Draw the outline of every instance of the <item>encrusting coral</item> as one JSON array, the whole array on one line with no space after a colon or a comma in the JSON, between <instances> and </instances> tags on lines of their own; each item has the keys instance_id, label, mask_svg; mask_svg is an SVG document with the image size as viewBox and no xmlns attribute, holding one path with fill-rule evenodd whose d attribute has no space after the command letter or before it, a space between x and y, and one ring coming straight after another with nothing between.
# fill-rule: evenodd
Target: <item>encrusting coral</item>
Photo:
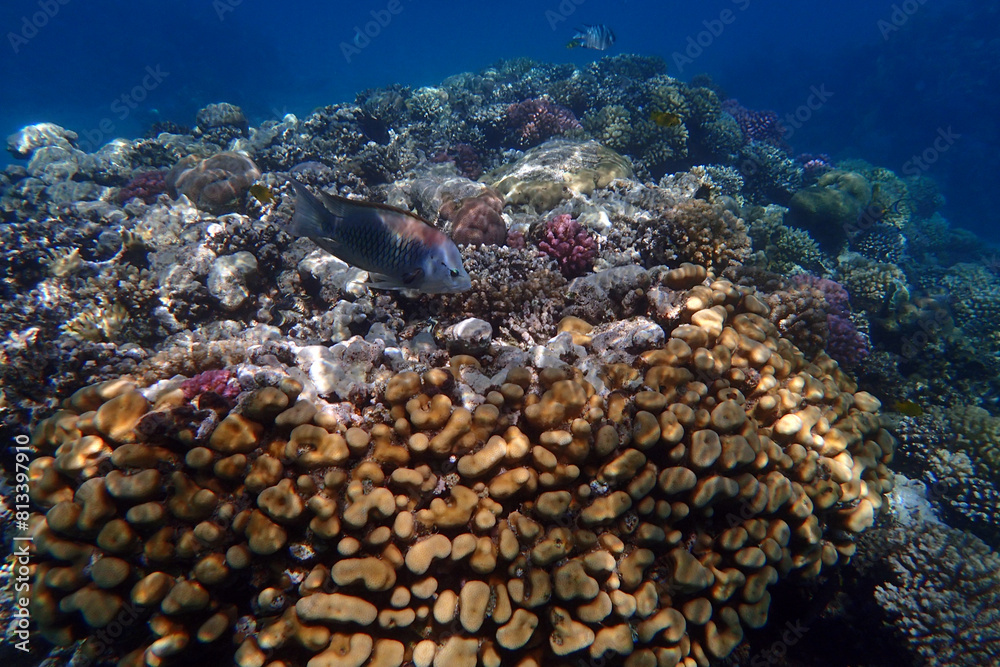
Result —
<instances>
[{"instance_id":1,"label":"encrusting coral","mask_svg":"<svg viewBox=\"0 0 1000 667\"><path fill-rule=\"evenodd\" d=\"M139 618L118 639L91 643L124 666L172 664L201 654L237 664L380 665L570 665L577 659L627 658L628 664L701 665L726 656L741 642L745 627L762 627L768 615L769 587L782 576L812 577L855 552L852 535L871 525L891 485L892 438L879 428L878 402L857 388L824 356L810 363L765 320L766 307L748 290L722 280L678 294L681 307L658 325L617 323L596 329L577 319L564 320L551 344L576 349L577 361L549 366L501 364L458 354L423 372L378 370L376 401L329 412L301 397L302 384L292 379L241 394L236 408L211 400L192 405L181 387L142 391L122 380L78 390L32 436L40 455L29 466L31 500L44 510L30 519L36 565L31 611L45 637L60 644L100 633L123 611ZM681 271L668 280L677 285L696 277Z\"/></svg>"}]
</instances>

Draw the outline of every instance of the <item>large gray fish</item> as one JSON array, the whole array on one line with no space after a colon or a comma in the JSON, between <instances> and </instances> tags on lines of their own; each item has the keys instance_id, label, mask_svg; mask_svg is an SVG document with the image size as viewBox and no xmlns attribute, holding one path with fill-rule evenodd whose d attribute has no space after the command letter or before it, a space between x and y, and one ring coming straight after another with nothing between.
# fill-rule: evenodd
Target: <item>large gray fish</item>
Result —
<instances>
[{"instance_id":1,"label":"large gray fish","mask_svg":"<svg viewBox=\"0 0 1000 667\"><path fill-rule=\"evenodd\" d=\"M369 272L371 287L392 290L410 289L426 293L455 293L469 290L472 281L463 266L459 250L450 238L425 221L401 209L369 202L351 200L320 191L322 202L299 182L292 180L296 194L295 210L289 227L292 234L309 238L322 248L345 262Z\"/></svg>"},{"instance_id":2,"label":"large gray fish","mask_svg":"<svg viewBox=\"0 0 1000 667\"><path fill-rule=\"evenodd\" d=\"M597 25L586 25L582 28L578 29L575 35L567 45L568 48L580 47L604 51L613 45L616 39L614 33L604 24Z\"/></svg>"}]
</instances>

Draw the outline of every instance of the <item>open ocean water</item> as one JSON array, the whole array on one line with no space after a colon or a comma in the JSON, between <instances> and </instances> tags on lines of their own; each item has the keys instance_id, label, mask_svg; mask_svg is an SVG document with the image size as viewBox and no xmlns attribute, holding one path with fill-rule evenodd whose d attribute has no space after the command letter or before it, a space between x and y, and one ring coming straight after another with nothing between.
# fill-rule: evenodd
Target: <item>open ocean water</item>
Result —
<instances>
[{"instance_id":1,"label":"open ocean water","mask_svg":"<svg viewBox=\"0 0 1000 667\"><path fill-rule=\"evenodd\" d=\"M0 500L8 558L0 598L0 655L18 665L586 665L896 666L1000 664L1000 246L995 199L1000 188L1000 4L973 0L612 2L571 0L453 3L418 0L345 2L4 0L0 15L0 177ZM301 213L320 190L352 200L316 199L316 220ZM443 231L431 237L416 215Z\"/></svg>"}]
</instances>

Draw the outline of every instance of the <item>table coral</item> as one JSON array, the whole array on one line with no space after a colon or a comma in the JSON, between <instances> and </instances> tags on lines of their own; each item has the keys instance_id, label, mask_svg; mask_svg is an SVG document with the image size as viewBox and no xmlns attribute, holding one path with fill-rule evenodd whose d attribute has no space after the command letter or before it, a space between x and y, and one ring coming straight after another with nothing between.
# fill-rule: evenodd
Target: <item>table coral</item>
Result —
<instances>
[{"instance_id":1,"label":"table coral","mask_svg":"<svg viewBox=\"0 0 1000 667\"><path fill-rule=\"evenodd\" d=\"M629 374L604 362L619 322L605 330L565 323L585 358L562 367L488 366L490 360L456 355L442 368L392 373L372 401L359 401L346 421L330 412L305 409L301 383L288 379L248 394L207 433L192 430L193 413L179 389L147 398L129 382L109 382L76 392L32 436L40 455L30 464L30 497L44 511L30 518L36 567L31 606L43 637L59 644L101 635L104 656L132 666L175 663L201 656L246 666L277 660L290 664L362 664L367 658L398 667L411 655L414 664L567 665L578 659L627 659L630 664L704 664L733 652L747 629L766 624L772 583L785 576L812 577L854 553L853 535L871 524L891 486L892 438L879 429L877 400L856 388L828 359L809 363L759 314L765 309L752 293L722 280L682 293L680 319L638 350ZM138 615L117 639L107 631L121 609Z\"/></svg>"}]
</instances>

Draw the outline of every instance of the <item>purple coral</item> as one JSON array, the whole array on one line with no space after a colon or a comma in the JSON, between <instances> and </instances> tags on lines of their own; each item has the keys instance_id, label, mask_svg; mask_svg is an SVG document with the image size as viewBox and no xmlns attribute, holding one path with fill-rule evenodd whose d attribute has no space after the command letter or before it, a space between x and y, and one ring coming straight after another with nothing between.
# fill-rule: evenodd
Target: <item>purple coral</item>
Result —
<instances>
[{"instance_id":1,"label":"purple coral","mask_svg":"<svg viewBox=\"0 0 1000 667\"><path fill-rule=\"evenodd\" d=\"M795 160L802 165L803 170L807 179L815 180L827 172L834 168L832 160L827 154L816 154L804 153L797 156Z\"/></svg>"},{"instance_id":2,"label":"purple coral","mask_svg":"<svg viewBox=\"0 0 1000 667\"><path fill-rule=\"evenodd\" d=\"M213 393L226 399L233 399L241 393L242 389L234 374L227 370L209 370L198 374L189 379L183 381L180 386L186 399L190 400L198 396L208 393Z\"/></svg>"},{"instance_id":3,"label":"purple coral","mask_svg":"<svg viewBox=\"0 0 1000 667\"><path fill-rule=\"evenodd\" d=\"M532 99L528 99L517 104L510 105L507 110L507 123L514 131L516 141L523 147L534 146L554 136L560 135L572 129L581 129L581 125L571 110L555 103L546 97Z\"/></svg>"},{"instance_id":4,"label":"purple coral","mask_svg":"<svg viewBox=\"0 0 1000 667\"><path fill-rule=\"evenodd\" d=\"M541 250L557 261L560 271L565 277L570 278L584 274L592 268L594 259L597 255L597 244L593 237L575 220L568 214L559 214L547 222L543 238L538 245Z\"/></svg>"},{"instance_id":5,"label":"purple coral","mask_svg":"<svg viewBox=\"0 0 1000 667\"><path fill-rule=\"evenodd\" d=\"M139 198L147 204L152 204L160 194L166 193L167 185L165 178L167 172L159 170L142 172L133 176L119 191L117 197L118 201L123 204L134 198Z\"/></svg>"},{"instance_id":6,"label":"purple coral","mask_svg":"<svg viewBox=\"0 0 1000 667\"><path fill-rule=\"evenodd\" d=\"M850 317L851 312L848 291L836 281L811 275L798 275L793 277L793 281L796 285L814 288L822 293L826 306L827 339L825 349L829 356L845 366L854 366L869 356L870 346L867 338L859 332Z\"/></svg>"},{"instance_id":7,"label":"purple coral","mask_svg":"<svg viewBox=\"0 0 1000 667\"><path fill-rule=\"evenodd\" d=\"M745 143L752 141L763 142L784 149L788 147L784 139L785 130L776 112L768 110L762 111L751 110L744 107L735 99L728 99L722 103L723 110L733 116L742 131Z\"/></svg>"},{"instance_id":8,"label":"purple coral","mask_svg":"<svg viewBox=\"0 0 1000 667\"><path fill-rule=\"evenodd\" d=\"M831 314L827 314L827 333L826 353L833 359L845 366L855 366L868 357L870 350L869 342L865 336L858 331L852 320L847 317Z\"/></svg>"}]
</instances>

